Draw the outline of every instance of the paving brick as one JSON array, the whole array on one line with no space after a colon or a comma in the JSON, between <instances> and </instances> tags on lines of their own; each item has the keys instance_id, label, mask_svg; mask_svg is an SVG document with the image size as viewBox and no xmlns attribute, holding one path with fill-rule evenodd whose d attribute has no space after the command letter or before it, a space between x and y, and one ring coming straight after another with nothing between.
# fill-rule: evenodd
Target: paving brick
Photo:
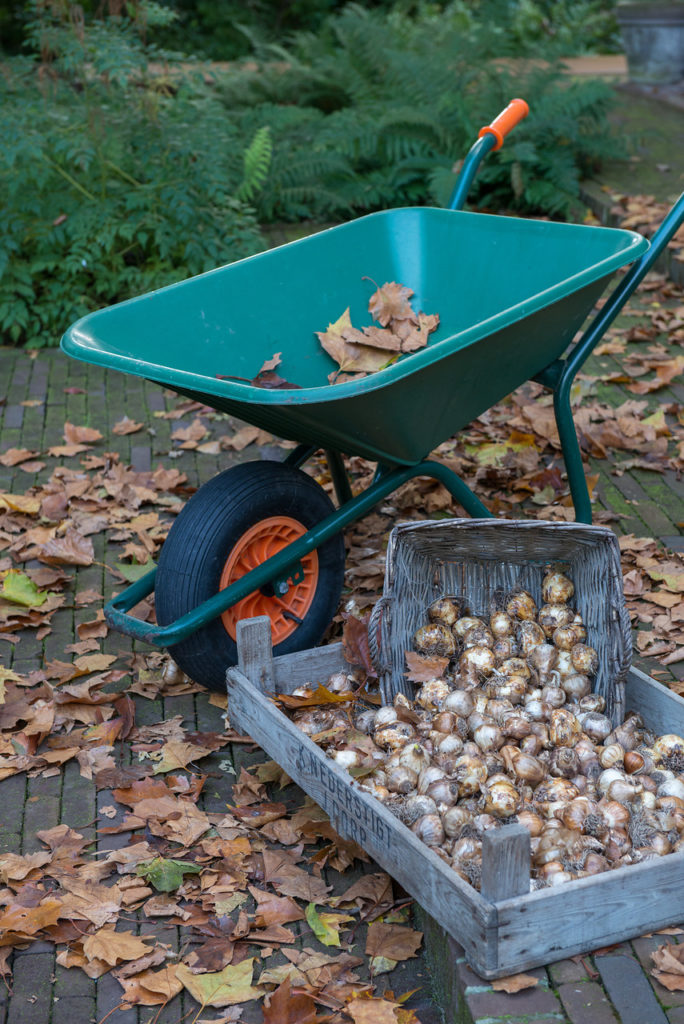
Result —
<instances>
[{"instance_id":1,"label":"paving brick","mask_svg":"<svg viewBox=\"0 0 684 1024\"><path fill-rule=\"evenodd\" d=\"M535 1015L533 1017L526 1015L522 1017L505 1015L504 1017L496 1018L482 1018L474 1024L560 1024L566 1017L557 1015L549 1016L545 1015L541 1016ZM461 1024L461 1019L460 1017L457 1024ZM444 1024L443 1018L441 1024ZM452 1024L449 1020L448 1024Z\"/></svg>"},{"instance_id":2,"label":"paving brick","mask_svg":"<svg viewBox=\"0 0 684 1024\"><path fill-rule=\"evenodd\" d=\"M3 420L3 434L6 430L21 428L24 416L24 407L20 405L8 405L5 410Z\"/></svg>"},{"instance_id":3,"label":"paving brick","mask_svg":"<svg viewBox=\"0 0 684 1024\"><path fill-rule=\"evenodd\" d=\"M666 1012L666 1014L669 1024L684 1024L684 1006L679 1006L670 1008Z\"/></svg>"},{"instance_id":4,"label":"paving brick","mask_svg":"<svg viewBox=\"0 0 684 1024\"><path fill-rule=\"evenodd\" d=\"M20 833L0 832L0 854L7 853L21 853L22 837Z\"/></svg>"},{"instance_id":5,"label":"paving brick","mask_svg":"<svg viewBox=\"0 0 684 1024\"><path fill-rule=\"evenodd\" d=\"M552 992L545 988L537 987L524 990L512 995L501 992L490 991L465 993L467 1006L474 1019L487 1018L515 1014L519 1016L549 1014L559 1013L561 1008L557 998Z\"/></svg>"},{"instance_id":6,"label":"paving brick","mask_svg":"<svg viewBox=\"0 0 684 1024\"><path fill-rule=\"evenodd\" d=\"M628 955L609 954L595 957L594 961L600 973L602 981L614 1006L620 1015L623 1024L642 1024L647 1021L651 1024L667 1024L666 1018L655 996L641 965L636 958Z\"/></svg>"},{"instance_id":7,"label":"paving brick","mask_svg":"<svg viewBox=\"0 0 684 1024\"><path fill-rule=\"evenodd\" d=\"M577 982L589 980L590 977L582 963L571 959L564 959L548 965L547 969L553 985L556 986L570 982Z\"/></svg>"},{"instance_id":8,"label":"paving brick","mask_svg":"<svg viewBox=\"0 0 684 1024\"><path fill-rule=\"evenodd\" d=\"M166 406L163 392L156 386L147 384L145 388L146 403L148 408L151 412L158 411L164 411Z\"/></svg>"},{"instance_id":9,"label":"paving brick","mask_svg":"<svg viewBox=\"0 0 684 1024\"><path fill-rule=\"evenodd\" d=\"M20 832L23 820L25 793L26 795L26 777L22 774L18 774L4 780L2 784L2 804L0 810L0 834L14 834Z\"/></svg>"},{"instance_id":10,"label":"paving brick","mask_svg":"<svg viewBox=\"0 0 684 1024\"><path fill-rule=\"evenodd\" d=\"M8 1003L7 1024L46 1024L50 1019L52 1000L52 974L54 966L54 953L41 953L36 955L15 958L13 984L13 991Z\"/></svg>"},{"instance_id":11,"label":"paving brick","mask_svg":"<svg viewBox=\"0 0 684 1024\"><path fill-rule=\"evenodd\" d=\"M591 981L581 983L568 983L559 986L557 990L564 1009L572 1024L618 1024L616 1015L607 997L599 984Z\"/></svg>"},{"instance_id":12,"label":"paving brick","mask_svg":"<svg viewBox=\"0 0 684 1024\"><path fill-rule=\"evenodd\" d=\"M79 764L74 761L66 764L63 770L63 786L61 816L61 822L78 831L87 838L95 839L95 829L94 822L97 812L97 805L95 791L92 782L80 776Z\"/></svg>"},{"instance_id":13,"label":"paving brick","mask_svg":"<svg viewBox=\"0 0 684 1024\"><path fill-rule=\"evenodd\" d=\"M122 1000L123 992L122 985L108 972L98 979L96 1003L96 1017L99 1022L108 1014L112 1014L110 1018L118 1024L138 1024L138 1013L136 1007L126 1010L119 1008Z\"/></svg>"},{"instance_id":14,"label":"paving brick","mask_svg":"<svg viewBox=\"0 0 684 1024\"><path fill-rule=\"evenodd\" d=\"M76 967L66 968L56 964L55 971L54 995L60 999L68 997L94 999L96 990L96 980L89 977L84 971Z\"/></svg>"},{"instance_id":15,"label":"paving brick","mask_svg":"<svg viewBox=\"0 0 684 1024\"><path fill-rule=\"evenodd\" d=\"M139 472L148 472L151 468L151 447L148 445L132 445L131 450L131 463L134 469Z\"/></svg>"},{"instance_id":16,"label":"paving brick","mask_svg":"<svg viewBox=\"0 0 684 1024\"><path fill-rule=\"evenodd\" d=\"M41 796L33 802L26 802L25 809L23 831L23 853L32 852L45 849L44 845L37 839L36 833L41 830L52 828L58 824L60 819L60 801L58 797Z\"/></svg>"},{"instance_id":17,"label":"paving brick","mask_svg":"<svg viewBox=\"0 0 684 1024\"><path fill-rule=\"evenodd\" d=\"M96 1002L95 997L68 996L53 1000L51 1024L89 1024L97 1021L96 1012Z\"/></svg>"},{"instance_id":18,"label":"paving brick","mask_svg":"<svg viewBox=\"0 0 684 1024\"><path fill-rule=\"evenodd\" d=\"M27 794L27 798L28 802L33 802L35 797L41 800L45 797L60 799L61 795L62 783L62 773L50 776L39 776L28 779Z\"/></svg>"}]
</instances>

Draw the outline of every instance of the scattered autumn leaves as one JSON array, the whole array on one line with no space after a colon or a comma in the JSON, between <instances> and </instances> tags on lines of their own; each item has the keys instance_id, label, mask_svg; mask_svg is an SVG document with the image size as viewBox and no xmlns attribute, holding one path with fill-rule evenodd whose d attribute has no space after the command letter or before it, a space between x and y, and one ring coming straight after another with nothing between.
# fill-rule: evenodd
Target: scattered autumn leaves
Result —
<instances>
[{"instance_id":1,"label":"scattered autumn leaves","mask_svg":"<svg viewBox=\"0 0 684 1024\"><path fill-rule=\"evenodd\" d=\"M101 612L102 596L95 588L73 589L76 569L93 565L100 536L121 545L120 560L104 570L122 585L146 570L189 491L185 474L171 467L137 473L101 447L104 437L94 428L66 423L62 442L46 450L11 448L0 454L0 464L34 475L53 458L79 461L54 468L46 482L0 494L0 638L8 651L27 627L40 639L49 635L55 615L93 606L61 660L54 658L30 673L0 668L0 776L54 777L68 768L106 795L97 821L100 855L92 856L92 837L62 825L39 832L39 851L0 856L0 970L6 974L10 950L41 939L56 942L62 965L78 967L95 978L108 971L120 981L123 1003L160 1006L184 988L203 1005L219 1008L227 1020L237 1020L242 1002L262 999L266 1023L313 1020L323 1012L331 1022L415 1021L403 994L378 997L372 979L418 951L421 936L410 928L385 873L367 874L347 885L337 875L363 853L337 836L319 808L266 788L287 781L273 763L238 775L229 805L217 812L203 810L203 760L213 756L211 772L228 743L238 750L243 740L229 731L193 733L176 714L150 724L137 722L135 701L186 695L197 689L158 654L117 657L100 649L108 631ZM597 461L611 459L608 476L647 471L654 477L681 473L684 457L684 414L668 389L681 371L684 308L673 286L654 278L646 287L646 304L628 332L614 330L597 352L601 372L579 378L573 395L583 452ZM459 471L497 514L572 518L549 398L531 384L478 419L464 434L441 445L435 456ZM626 595L640 653L672 666L684 657L684 561L649 537L621 537ZM413 480L349 532L348 595L366 608L382 585L384 537L396 520L452 513L452 500L439 483ZM209 427L211 412L197 402L183 401L157 416L173 421L171 460L190 450L213 455L274 440L251 425L217 437ZM183 928L188 942L180 955L158 938L138 936L125 922L129 914ZM399 306L373 309L379 334L397 324L419 329L420 319L395 315L411 295L395 295ZM369 483L374 467L357 458L347 460L356 490ZM125 416L112 429L121 437L147 428ZM384 362L406 349L376 348ZM616 384L634 396L615 404ZM598 521L617 521L616 512L599 510ZM359 331L365 340L342 340L360 350L371 335ZM661 968L663 975L678 973L670 961ZM108 849L107 836L127 843ZM319 482L332 487L321 469Z\"/></svg>"},{"instance_id":2,"label":"scattered autumn leaves","mask_svg":"<svg viewBox=\"0 0 684 1024\"><path fill-rule=\"evenodd\" d=\"M143 724L136 721L140 701L167 699L199 691L163 654L105 654L100 647L108 634L98 590L78 587L74 570L96 564L94 540L101 534L121 547L120 560L102 570L125 582L155 554L187 492L185 475L174 468L137 473L112 453L98 454L99 430L67 424L56 458L79 458L79 467L57 466L44 484L0 496L0 636L9 651L28 627L41 639L49 635L56 611L94 607L63 652L72 659L51 658L29 673L0 667L0 780L15 775L50 778L70 769L101 794L96 833L62 824L37 832L38 851L0 855L0 970L10 982L10 952L40 940L56 943L59 963L97 978L109 972L121 986L121 1006L160 1007L184 988L202 1007L220 1010L225 1021L239 1019L241 1006L252 999L264 1002L264 1022L315 1019L323 1011L330 1021L364 1020L367 1005L390 1011L392 1022L418 1023L404 996L376 997L374 979L417 951L421 937L408 926L405 906L396 907L390 879L384 873L329 885L364 852L339 838L318 806L270 798L268 781L289 782L278 767L269 763L253 773L242 770L223 809L213 813L202 808L203 760L220 751L219 775L227 780L235 770L229 752L249 740L226 729L219 732L194 732L172 713ZM201 445L208 415L197 403L181 403L181 412L198 414L188 427L174 431L175 451ZM393 937L393 960L364 953L363 936L369 921L383 923ZM161 938L139 936L130 916L182 930L186 941L180 953ZM4 460L13 467L40 453L10 449ZM137 422L120 420L120 435L137 431ZM239 431L227 440L237 448Z\"/></svg>"}]
</instances>

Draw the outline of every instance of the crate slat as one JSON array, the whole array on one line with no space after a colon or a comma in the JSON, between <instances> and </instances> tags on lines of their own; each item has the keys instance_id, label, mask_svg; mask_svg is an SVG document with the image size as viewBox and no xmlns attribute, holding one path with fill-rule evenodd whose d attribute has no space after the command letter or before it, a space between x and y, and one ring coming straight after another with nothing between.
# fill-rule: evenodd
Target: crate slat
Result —
<instances>
[{"instance_id":1,"label":"crate slat","mask_svg":"<svg viewBox=\"0 0 684 1024\"><path fill-rule=\"evenodd\" d=\"M496 904L500 968L499 974L516 972L635 937L681 921L684 917L684 891L682 884L684 853L676 853L588 878L580 879Z\"/></svg>"}]
</instances>

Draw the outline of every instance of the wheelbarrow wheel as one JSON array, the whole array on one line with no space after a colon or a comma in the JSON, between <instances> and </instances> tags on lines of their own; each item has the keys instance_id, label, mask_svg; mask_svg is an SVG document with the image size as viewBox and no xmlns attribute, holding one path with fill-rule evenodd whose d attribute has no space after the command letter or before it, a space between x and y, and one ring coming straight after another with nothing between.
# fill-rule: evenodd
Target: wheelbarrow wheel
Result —
<instances>
[{"instance_id":1,"label":"wheelbarrow wheel","mask_svg":"<svg viewBox=\"0 0 684 1024\"><path fill-rule=\"evenodd\" d=\"M223 472L196 491L175 521L161 551L155 584L155 601L158 623L165 626L187 613L286 546L335 510L325 491L307 473L280 463L266 461L241 464ZM344 540L339 532L301 560L295 581L282 596L275 593L271 585L256 591L170 649L171 656L188 676L209 689L224 692L226 667L237 663L236 628L239 619L266 614L271 619L274 654L284 654L314 646L322 637L338 607L343 581L345 557Z\"/></svg>"}]
</instances>

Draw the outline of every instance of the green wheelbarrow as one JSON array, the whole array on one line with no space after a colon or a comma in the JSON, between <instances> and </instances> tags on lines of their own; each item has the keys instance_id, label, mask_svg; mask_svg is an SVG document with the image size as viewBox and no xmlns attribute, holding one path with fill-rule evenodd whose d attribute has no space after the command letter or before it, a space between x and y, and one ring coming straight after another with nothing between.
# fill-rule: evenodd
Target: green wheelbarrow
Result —
<instances>
[{"instance_id":1,"label":"green wheelbarrow","mask_svg":"<svg viewBox=\"0 0 684 1024\"><path fill-rule=\"evenodd\" d=\"M341 531L412 477L427 476L441 481L470 516L489 517L488 509L452 470L428 458L429 452L530 378L550 388L577 521L591 523L591 508L570 406L570 390L575 374L684 218L683 195L650 243L634 232L470 213L460 210L481 160L528 111L523 100L515 100L480 135L467 156L448 209L406 208L377 213L86 316L65 332L61 348L73 357L143 377L299 444L283 462L255 461L227 469L198 490L179 514L162 549L157 567L106 605L105 618L118 631L170 650L177 664L198 683L223 691L226 667L237 660L236 629L239 619L265 613L271 619L274 650L281 655L317 644L336 611L342 590L345 554ZM413 288L416 307L439 312L442 323L426 347L363 379L332 385L326 382L335 365L314 336L350 305L352 320L363 321L373 286L363 279L400 282ZM341 454L362 456L378 464L374 480L364 492L353 497ZM284 357L277 371L300 388L267 390L248 382L276 351ZM325 451L339 507L301 467L319 448ZM573 339L617 268L636 260L577 343ZM158 625L138 621L129 611L154 590Z\"/></svg>"}]
</instances>

